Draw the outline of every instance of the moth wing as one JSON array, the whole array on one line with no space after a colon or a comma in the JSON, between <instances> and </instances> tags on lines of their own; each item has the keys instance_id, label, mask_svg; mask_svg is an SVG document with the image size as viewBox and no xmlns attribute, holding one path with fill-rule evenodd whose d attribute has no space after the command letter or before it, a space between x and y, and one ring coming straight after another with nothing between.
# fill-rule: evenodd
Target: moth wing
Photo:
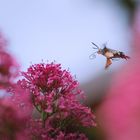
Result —
<instances>
[{"instance_id":1,"label":"moth wing","mask_svg":"<svg viewBox=\"0 0 140 140\"><path fill-rule=\"evenodd\" d=\"M107 58L106 61L105 69L107 69L112 63L111 59Z\"/></svg>"}]
</instances>

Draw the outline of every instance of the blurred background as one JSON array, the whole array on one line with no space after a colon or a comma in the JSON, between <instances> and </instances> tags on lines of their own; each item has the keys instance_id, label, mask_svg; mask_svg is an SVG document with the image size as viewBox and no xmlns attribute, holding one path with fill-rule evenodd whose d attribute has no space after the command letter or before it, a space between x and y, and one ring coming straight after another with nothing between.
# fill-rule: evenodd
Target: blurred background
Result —
<instances>
[{"instance_id":1,"label":"blurred background","mask_svg":"<svg viewBox=\"0 0 140 140\"><path fill-rule=\"evenodd\" d=\"M80 86L85 92L88 98L85 103L93 108L97 119L97 127L92 130L85 130L90 139L101 140L133 140L139 140L140 138L138 133L139 127L136 126L140 123L140 105L136 103L136 98L140 97L140 93L138 85L140 81L139 76L139 48L134 47L140 45L139 39L139 9L139 0L58 0L39 0L41 1L33 0L15 0L11 1L5 0L0 2L0 27L7 39L9 44L9 49L16 57L21 65L21 70L25 71L31 64L50 61L55 61L62 64L63 68L69 69L72 75L76 75L77 80L80 82ZM131 61L124 61L122 60L113 62L113 63L108 70L104 69L106 59L102 56L97 55L95 59L91 60L89 57L94 51L91 42L93 42L102 47L102 43L107 43L108 47L114 49L122 51L131 57ZM127 118L127 121L118 117L123 112L128 112L123 115ZM134 90L137 95L133 99L132 93L134 96ZM130 126L131 122L135 122L135 125ZM130 135L126 135L133 131L136 131ZM131 97L127 101L125 97ZM133 130L127 130L128 126ZM136 117L131 116L136 113ZM137 123L136 122L136 118L138 118ZM122 109L123 106L127 107ZM129 83L127 79L130 79ZM115 110L116 108L116 112L112 112ZM124 126L122 122L125 122ZM118 130L121 130L120 134ZM114 116L116 117L114 121Z\"/></svg>"},{"instance_id":2,"label":"blurred background","mask_svg":"<svg viewBox=\"0 0 140 140\"><path fill-rule=\"evenodd\" d=\"M35 0L14 0L12 1L6 0L1 1L0 8L0 26L1 30L5 33L9 43L11 51L15 54L22 66L22 70L26 70L31 63L37 63L43 61L55 61L62 64L64 68L69 68L73 75L76 75L78 80L82 83L86 81L100 75L102 73L107 73L104 71L105 59L106 58L99 56L94 60L90 60L89 57L93 52L91 41L97 44L102 47L102 43L107 43L109 48L121 50L129 54L129 49L131 38L131 31L129 27L129 15L126 9L121 5L119 0L54 0L43 0L39 1ZM120 61L120 62L115 63L109 71L119 68L120 65L127 62Z\"/></svg>"}]
</instances>

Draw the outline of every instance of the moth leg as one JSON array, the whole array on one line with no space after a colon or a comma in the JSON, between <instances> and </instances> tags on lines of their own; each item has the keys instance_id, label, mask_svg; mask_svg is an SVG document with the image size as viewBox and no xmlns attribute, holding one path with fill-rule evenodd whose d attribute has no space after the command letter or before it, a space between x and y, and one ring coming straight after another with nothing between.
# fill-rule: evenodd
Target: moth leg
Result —
<instances>
[{"instance_id":1,"label":"moth leg","mask_svg":"<svg viewBox=\"0 0 140 140\"><path fill-rule=\"evenodd\" d=\"M119 58L111 58L112 61L119 61L121 59Z\"/></svg>"},{"instance_id":2,"label":"moth leg","mask_svg":"<svg viewBox=\"0 0 140 140\"><path fill-rule=\"evenodd\" d=\"M111 59L109 58L107 58L106 61L105 69L107 69L112 63Z\"/></svg>"}]
</instances>

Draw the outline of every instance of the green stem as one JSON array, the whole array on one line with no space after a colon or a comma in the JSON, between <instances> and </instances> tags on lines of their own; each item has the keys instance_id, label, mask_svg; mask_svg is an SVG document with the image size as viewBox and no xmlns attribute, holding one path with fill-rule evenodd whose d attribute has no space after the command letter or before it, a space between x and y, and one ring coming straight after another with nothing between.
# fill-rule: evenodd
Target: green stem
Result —
<instances>
[{"instance_id":1,"label":"green stem","mask_svg":"<svg viewBox=\"0 0 140 140\"><path fill-rule=\"evenodd\" d=\"M42 127L45 128L45 124L47 117L47 113L43 111L42 111L41 115L42 121Z\"/></svg>"}]
</instances>

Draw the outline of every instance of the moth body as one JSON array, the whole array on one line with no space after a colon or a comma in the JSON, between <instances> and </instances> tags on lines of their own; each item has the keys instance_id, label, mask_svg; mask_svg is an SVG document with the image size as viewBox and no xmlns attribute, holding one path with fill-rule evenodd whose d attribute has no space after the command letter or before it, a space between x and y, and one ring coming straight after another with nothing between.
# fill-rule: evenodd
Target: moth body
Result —
<instances>
[{"instance_id":1,"label":"moth body","mask_svg":"<svg viewBox=\"0 0 140 140\"><path fill-rule=\"evenodd\" d=\"M104 44L104 48L102 49L97 46L97 45L92 42L93 45L97 47L96 48L92 47L95 49L98 49L96 50L98 51L91 55L95 55L95 53L100 54L106 57L106 63L105 68L107 68L112 64L112 60L116 59L117 58L126 59L126 60L130 58L130 57L124 54L123 52L111 49L106 47L106 44Z\"/></svg>"}]
</instances>

